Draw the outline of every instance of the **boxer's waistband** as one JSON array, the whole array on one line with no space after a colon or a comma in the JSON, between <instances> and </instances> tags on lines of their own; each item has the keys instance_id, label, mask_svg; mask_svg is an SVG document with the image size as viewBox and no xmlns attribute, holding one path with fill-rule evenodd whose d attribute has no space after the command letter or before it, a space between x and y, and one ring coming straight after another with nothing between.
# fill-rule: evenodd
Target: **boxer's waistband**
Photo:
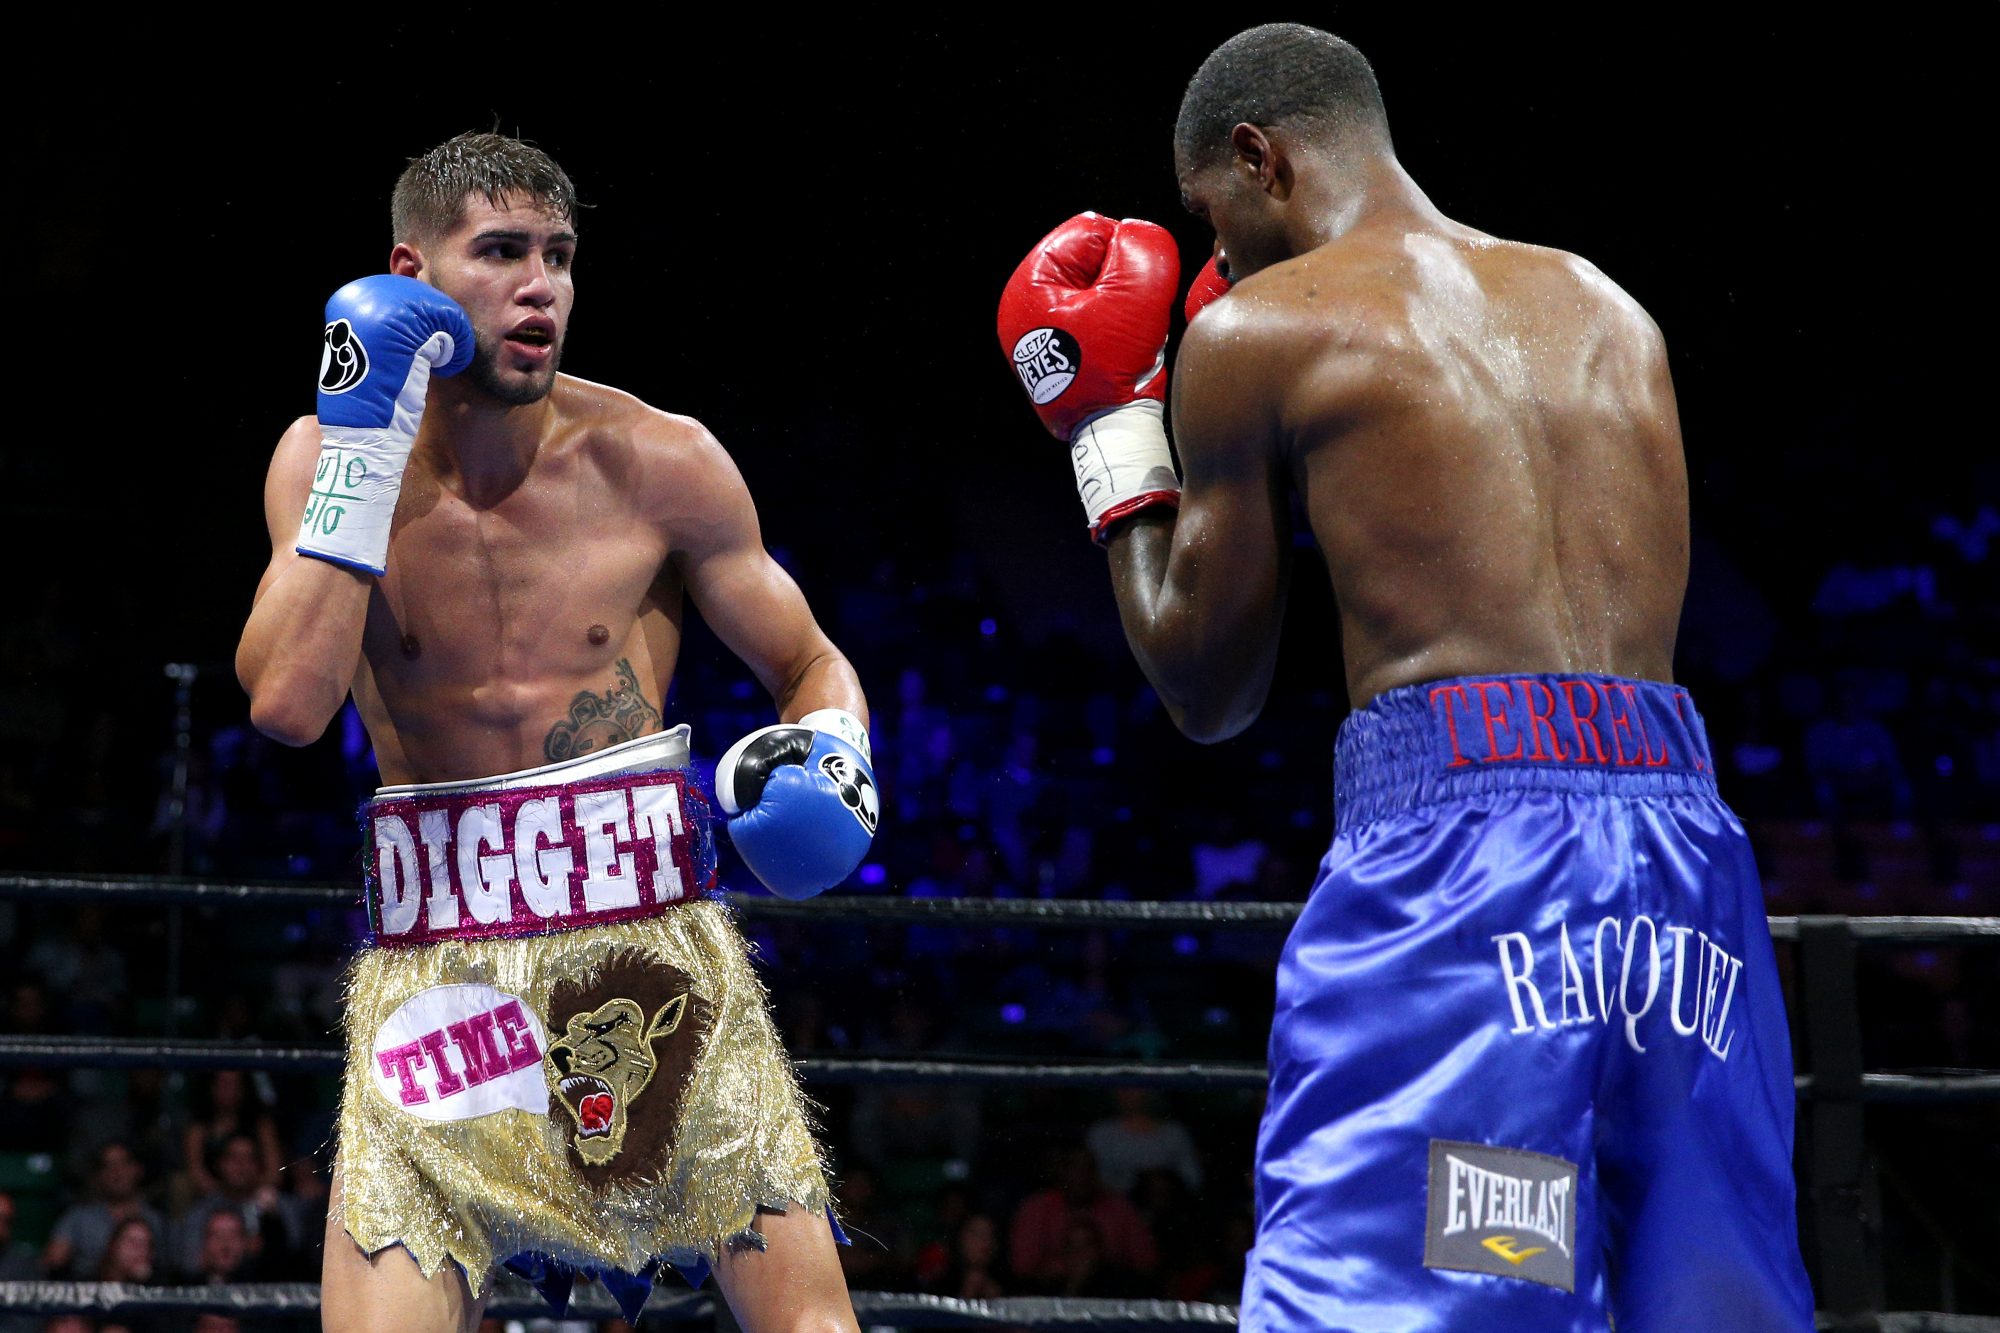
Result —
<instances>
[{"instance_id":1,"label":"boxer's waistband","mask_svg":"<svg viewBox=\"0 0 2000 1333\"><path fill-rule=\"evenodd\" d=\"M365 890L372 943L392 947L501 936L533 935L655 916L714 887L716 872L709 804L689 772L689 730L682 726L559 763L488 778L383 788L364 806Z\"/></svg>"},{"instance_id":2,"label":"boxer's waistband","mask_svg":"<svg viewBox=\"0 0 2000 1333\"><path fill-rule=\"evenodd\" d=\"M1714 790L1712 761L1702 721L1685 689L1668 683L1586 674L1524 674L1443 679L1388 690L1345 719L1336 744L1335 783L1336 831L1342 833L1401 810L1501 789L1532 787L1638 796Z\"/></svg>"}]
</instances>

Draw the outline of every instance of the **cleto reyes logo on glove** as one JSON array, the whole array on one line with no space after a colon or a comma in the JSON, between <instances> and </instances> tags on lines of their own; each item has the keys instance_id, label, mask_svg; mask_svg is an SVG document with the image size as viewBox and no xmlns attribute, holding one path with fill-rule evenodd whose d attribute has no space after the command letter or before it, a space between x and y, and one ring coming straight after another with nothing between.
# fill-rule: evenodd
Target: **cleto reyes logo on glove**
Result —
<instances>
[{"instance_id":1,"label":"cleto reyes logo on glove","mask_svg":"<svg viewBox=\"0 0 2000 1333\"><path fill-rule=\"evenodd\" d=\"M1031 329L1017 340L1012 350L1013 365L1032 401L1039 406L1051 402L1068 388L1081 368L1081 349L1077 341L1063 330L1051 327Z\"/></svg>"},{"instance_id":2,"label":"cleto reyes logo on glove","mask_svg":"<svg viewBox=\"0 0 2000 1333\"><path fill-rule=\"evenodd\" d=\"M365 347L347 319L341 318L325 326L319 389L321 393L332 395L347 393L361 383L368 373L369 365Z\"/></svg>"}]
</instances>

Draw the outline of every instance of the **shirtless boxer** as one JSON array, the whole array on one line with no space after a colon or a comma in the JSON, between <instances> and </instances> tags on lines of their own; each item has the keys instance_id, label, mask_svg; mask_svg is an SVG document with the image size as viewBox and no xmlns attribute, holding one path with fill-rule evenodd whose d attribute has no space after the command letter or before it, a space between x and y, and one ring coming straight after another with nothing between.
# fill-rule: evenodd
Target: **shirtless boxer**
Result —
<instances>
[{"instance_id":1,"label":"shirtless boxer","mask_svg":"<svg viewBox=\"0 0 2000 1333\"><path fill-rule=\"evenodd\" d=\"M387 784L366 811L372 939L347 980L349 1063L324 1264L324 1323L336 1329L474 1329L495 1267L504 1263L532 1278L560 1310L576 1272L596 1272L632 1317L666 1265L698 1279L707 1266L749 1330L856 1329L836 1255L824 1166L741 938L716 902L706 800L688 779L687 728L661 729L687 598L770 691L783 722L738 741L717 768L717 794L745 862L778 892L803 897L843 879L864 855L876 816L859 681L764 546L752 500L730 458L701 424L557 371L574 295L574 194L566 174L539 149L496 135L462 135L412 163L395 188L390 272L351 283L329 302L317 417L298 420L278 442L264 500L273 551L237 654L255 725L291 745L317 738L351 690Z\"/></svg>"},{"instance_id":2,"label":"shirtless boxer","mask_svg":"<svg viewBox=\"0 0 2000 1333\"><path fill-rule=\"evenodd\" d=\"M1294 492L1325 557L1338 602L1350 715L1336 743L1336 836L1281 961L1256 1170L1258 1228L1242 1301L1245 1330L1604 1330L1790 1330L1813 1326L1794 1224L1792 1061L1761 896L1743 829L1717 797L1703 728L1688 696L1668 683L1687 566L1687 486L1675 403L1660 331L1627 295L1580 258L1488 236L1442 216L1396 160L1373 71L1351 45L1311 28L1277 24L1240 33L1205 61L1186 92L1175 131L1176 170L1186 205L1215 229L1214 269L1197 282L1172 382L1179 478L1162 431L1163 353L1178 271L1173 241L1156 225L1084 215L1055 230L1019 267L1002 299L1000 340L1047 426L1067 441L1092 532L1106 545L1128 642L1179 727L1202 742L1234 736L1258 714L1272 678L1288 576Z\"/></svg>"}]
</instances>

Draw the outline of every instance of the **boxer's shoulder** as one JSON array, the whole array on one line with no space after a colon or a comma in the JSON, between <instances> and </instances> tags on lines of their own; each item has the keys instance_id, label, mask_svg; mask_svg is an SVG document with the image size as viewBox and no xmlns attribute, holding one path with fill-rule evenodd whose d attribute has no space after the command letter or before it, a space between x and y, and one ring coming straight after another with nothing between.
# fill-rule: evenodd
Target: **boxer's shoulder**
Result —
<instances>
[{"instance_id":1,"label":"boxer's shoulder","mask_svg":"<svg viewBox=\"0 0 2000 1333\"><path fill-rule=\"evenodd\" d=\"M1406 341L1407 304L1361 257L1331 245L1274 265L1241 279L1188 326L1177 362L1178 417L1210 418L1236 435L1260 415L1266 428L1247 433L1256 438L1293 435L1303 424L1301 413L1317 421L1359 405L1379 388L1381 363Z\"/></svg>"},{"instance_id":2,"label":"boxer's shoulder","mask_svg":"<svg viewBox=\"0 0 2000 1333\"><path fill-rule=\"evenodd\" d=\"M577 430L579 441L594 463L626 493L640 497L652 513L667 513L708 506L743 489L742 479L727 451L702 422L690 416L660 409L625 391L564 375L557 378L556 405Z\"/></svg>"}]
</instances>

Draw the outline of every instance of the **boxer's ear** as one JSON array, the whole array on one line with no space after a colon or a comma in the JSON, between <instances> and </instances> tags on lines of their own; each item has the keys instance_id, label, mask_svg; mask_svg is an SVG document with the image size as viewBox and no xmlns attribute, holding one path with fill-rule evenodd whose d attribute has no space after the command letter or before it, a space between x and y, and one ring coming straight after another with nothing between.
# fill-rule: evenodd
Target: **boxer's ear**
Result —
<instances>
[{"instance_id":1,"label":"boxer's ear","mask_svg":"<svg viewBox=\"0 0 2000 1333\"><path fill-rule=\"evenodd\" d=\"M1243 121L1231 130L1231 148L1238 168L1254 179L1260 191L1283 203L1290 195L1293 180L1290 158L1281 140L1260 126Z\"/></svg>"},{"instance_id":2,"label":"boxer's ear","mask_svg":"<svg viewBox=\"0 0 2000 1333\"><path fill-rule=\"evenodd\" d=\"M410 242L398 242L392 249L389 265L389 272L396 275L420 279L424 277L424 260L420 250Z\"/></svg>"}]
</instances>

